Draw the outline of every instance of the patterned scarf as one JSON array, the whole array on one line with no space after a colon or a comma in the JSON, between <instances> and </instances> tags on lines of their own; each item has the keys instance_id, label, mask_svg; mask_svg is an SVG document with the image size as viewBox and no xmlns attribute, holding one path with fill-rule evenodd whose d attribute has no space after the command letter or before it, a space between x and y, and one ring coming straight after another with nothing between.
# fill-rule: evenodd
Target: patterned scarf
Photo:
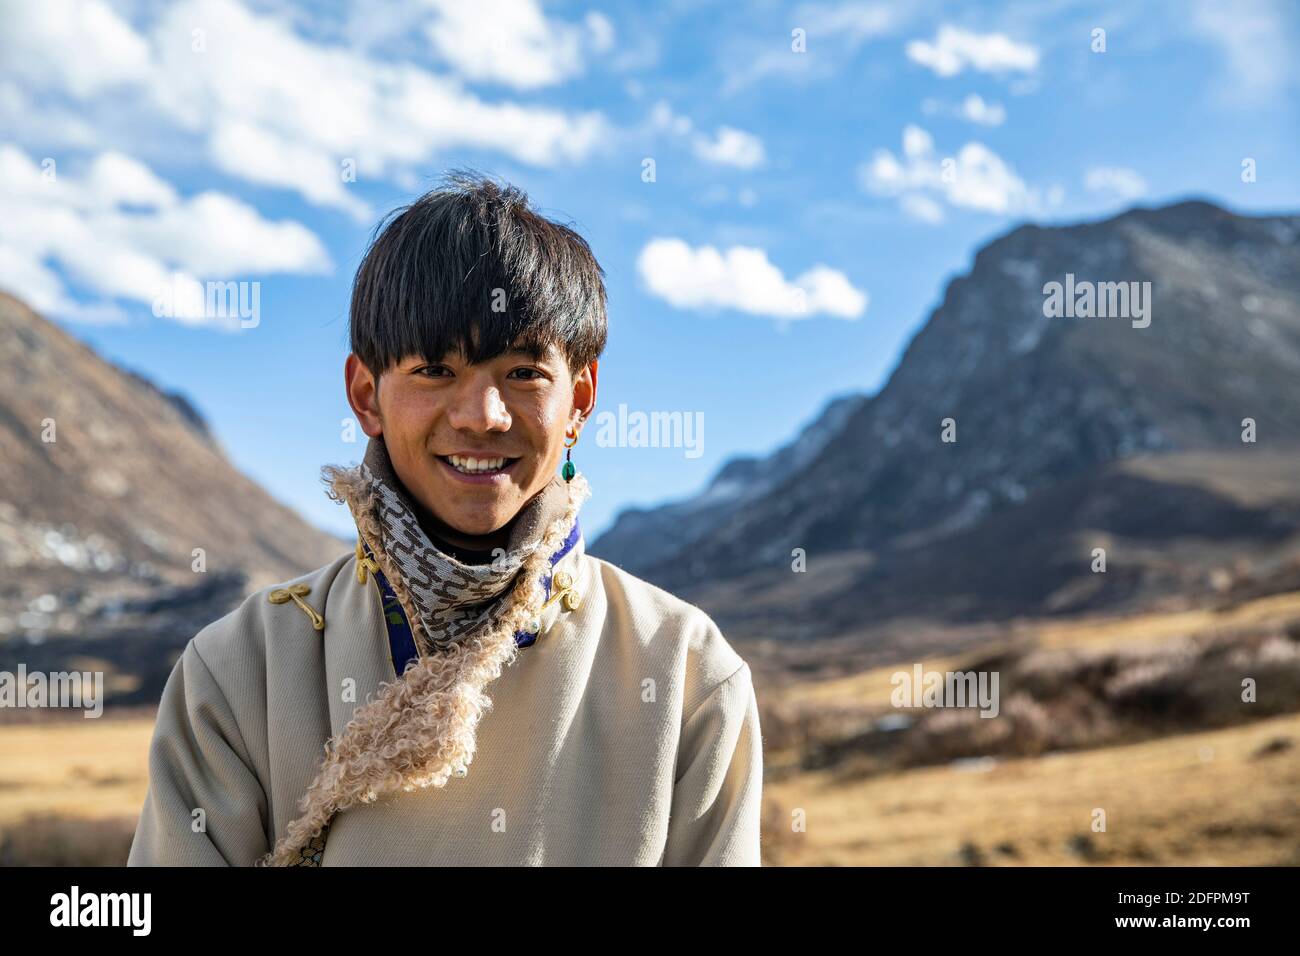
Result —
<instances>
[{"instance_id":1,"label":"patterned scarf","mask_svg":"<svg viewBox=\"0 0 1300 956\"><path fill-rule=\"evenodd\" d=\"M417 519L417 508L395 473L382 437L371 440L362 464L354 472L328 467L324 473L331 482L331 496L348 503L366 546L392 584L416 635L420 654L442 651L488 623L498 609L499 599L516 578L526 559L538 548L548 527L565 515L569 502L569 486L557 477L519 512L512 524L508 546L490 564L464 564L434 544Z\"/></svg>"},{"instance_id":2,"label":"patterned scarf","mask_svg":"<svg viewBox=\"0 0 1300 956\"><path fill-rule=\"evenodd\" d=\"M330 821L336 813L395 792L445 786L449 778L465 776L474 753L476 724L492 703L484 690L518 654L517 634L535 625L546 597L541 579L577 521L577 513L591 491L580 472L568 483L555 479L523 507L513 522L506 552L488 565L466 565L436 547L419 524L411 499L394 473L382 438L373 438L361 466L349 469L328 466L322 471L332 498L348 504L362 538L404 609L421 653L395 682L381 685L379 696L356 708L347 726L327 743L325 760L299 805L300 813L261 864L278 866L319 865ZM365 583L365 564L358 559L358 581Z\"/></svg>"}]
</instances>

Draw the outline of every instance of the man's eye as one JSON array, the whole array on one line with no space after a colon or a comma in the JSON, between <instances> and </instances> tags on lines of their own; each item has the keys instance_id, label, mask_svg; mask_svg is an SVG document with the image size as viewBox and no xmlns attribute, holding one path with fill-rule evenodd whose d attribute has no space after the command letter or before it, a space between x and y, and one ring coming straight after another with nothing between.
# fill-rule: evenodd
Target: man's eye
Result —
<instances>
[{"instance_id":1,"label":"man's eye","mask_svg":"<svg viewBox=\"0 0 1300 956\"><path fill-rule=\"evenodd\" d=\"M444 377L444 373L450 374L450 370L446 366L440 365L434 365L432 366L425 366L418 369L417 374L429 377Z\"/></svg>"},{"instance_id":2,"label":"man's eye","mask_svg":"<svg viewBox=\"0 0 1300 956\"><path fill-rule=\"evenodd\" d=\"M533 379L544 377L539 369L528 367L523 367L512 370L510 374L513 375L516 373L528 373L524 376L524 380L535 380Z\"/></svg>"}]
</instances>

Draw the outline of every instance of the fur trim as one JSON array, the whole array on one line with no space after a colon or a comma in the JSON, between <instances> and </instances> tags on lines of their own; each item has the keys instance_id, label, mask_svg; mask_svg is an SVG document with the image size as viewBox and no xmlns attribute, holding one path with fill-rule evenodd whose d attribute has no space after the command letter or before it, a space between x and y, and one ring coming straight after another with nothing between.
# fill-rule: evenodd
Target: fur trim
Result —
<instances>
[{"instance_id":1,"label":"fur trim","mask_svg":"<svg viewBox=\"0 0 1300 956\"><path fill-rule=\"evenodd\" d=\"M300 861L303 847L320 835L336 813L396 792L443 786L453 774L466 772L474 754L477 724L493 703L484 690L517 656L516 634L538 616L545 597L540 579L549 567L550 558L564 543L581 506L591 493L585 477L578 473L569 484L569 503L564 515L547 528L540 546L526 559L499 615L477 633L440 652L427 654L411 664L397 681L380 685L380 695L357 708L346 727L326 744L325 760L299 805L300 812L259 866L286 866ZM349 503L357 523L412 621L406 589L398 575L390 575L386 557L378 541L378 522L363 504L367 495L358 470L330 469L331 492Z\"/></svg>"},{"instance_id":2,"label":"fur trim","mask_svg":"<svg viewBox=\"0 0 1300 956\"><path fill-rule=\"evenodd\" d=\"M347 504L352 514L358 530L389 583L410 625L421 658L433 651L425 635L421 616L417 613L414 602L399 569L387 554L382 537L380 523L376 515L374 493L364 476L361 466L346 469L335 466L324 466L321 474L328 480L327 495L334 501Z\"/></svg>"}]
</instances>

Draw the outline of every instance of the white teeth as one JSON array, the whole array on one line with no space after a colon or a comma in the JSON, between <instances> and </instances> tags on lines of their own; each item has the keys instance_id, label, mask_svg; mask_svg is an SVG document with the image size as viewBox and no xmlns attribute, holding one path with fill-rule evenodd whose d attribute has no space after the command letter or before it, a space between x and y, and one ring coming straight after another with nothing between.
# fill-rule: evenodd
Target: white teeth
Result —
<instances>
[{"instance_id":1,"label":"white teeth","mask_svg":"<svg viewBox=\"0 0 1300 956\"><path fill-rule=\"evenodd\" d=\"M480 459L451 455L446 458L458 471L465 473L477 473L496 470L502 467L507 460L503 457Z\"/></svg>"}]
</instances>

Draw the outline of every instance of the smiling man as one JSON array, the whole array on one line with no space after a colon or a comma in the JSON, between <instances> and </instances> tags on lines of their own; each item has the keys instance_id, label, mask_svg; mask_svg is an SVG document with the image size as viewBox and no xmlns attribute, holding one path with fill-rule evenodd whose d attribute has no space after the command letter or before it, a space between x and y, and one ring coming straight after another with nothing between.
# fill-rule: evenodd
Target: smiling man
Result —
<instances>
[{"instance_id":1,"label":"smiling man","mask_svg":"<svg viewBox=\"0 0 1300 956\"><path fill-rule=\"evenodd\" d=\"M359 466L325 468L329 494L350 509L358 530L355 550L298 579L259 593L191 640L165 687L150 755L150 786L130 855L131 865L759 865L762 758L758 713L749 669L703 611L587 553L577 513L591 492L572 455L596 401L598 360L607 339L603 272L580 235L535 213L518 189L458 173L386 222L361 265L354 284L345 378L348 399L370 442Z\"/></svg>"}]
</instances>

